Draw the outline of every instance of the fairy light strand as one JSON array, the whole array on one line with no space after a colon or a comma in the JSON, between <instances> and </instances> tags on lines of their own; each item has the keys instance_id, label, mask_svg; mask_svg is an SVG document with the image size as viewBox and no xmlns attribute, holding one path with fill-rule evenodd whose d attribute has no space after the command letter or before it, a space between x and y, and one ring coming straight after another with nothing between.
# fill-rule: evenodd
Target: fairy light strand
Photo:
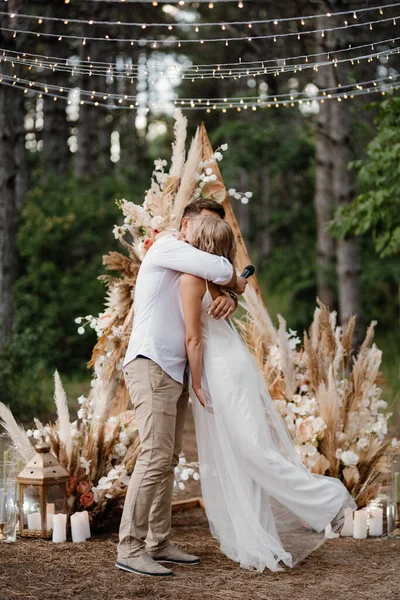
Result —
<instances>
[{"instance_id":1,"label":"fairy light strand","mask_svg":"<svg viewBox=\"0 0 400 600\"><path fill-rule=\"evenodd\" d=\"M83 19L65 18L21 13L10 13L6 11L0 11L0 15L8 15L12 18L23 18L29 20L33 20L41 24L44 22L55 22L67 25L71 23L94 26L98 25L105 26L140 27L174 28L178 28L182 26L186 28L225 27L242 25L244 26L266 24L273 24L275 27L281 23L292 22L303 22L323 18L335 19L336 17L357 14L352 10L338 12L313 14L313 15L266 19L237 21L217 22L173 23L166 23L152 22L148 23L138 22L114 21L109 21L89 19ZM366 7L362 9L362 17L366 12L379 11L381 15L384 10L395 8L400 6L399 2L378 6Z\"/></svg>"},{"instance_id":2,"label":"fairy light strand","mask_svg":"<svg viewBox=\"0 0 400 600\"><path fill-rule=\"evenodd\" d=\"M306 99L280 100L275 101L271 100L266 100L255 103L251 102L245 103L237 100L235 103L227 103L223 106L212 103L206 104L199 106L187 104L181 101L177 101L174 105L178 105L181 109L186 111L197 110L202 110L209 113L213 110L222 109L222 113L232 109L239 111L250 109L254 111L258 109L265 108L294 107L302 104L311 106L315 102L323 103L328 100L335 100L340 101L350 99L368 94L377 93L384 95L390 90L396 90L400 89L400 83L391 84L386 86L385 90L379 89L377 82L375 84L367 88L356 89L350 92L340 92L335 94L321 95ZM79 100L79 105L92 105L96 107L101 107L111 110L127 109L130 110L144 109L147 113L151 110L148 106L138 103L128 105L118 104L112 104L109 102L90 100ZM41 97L45 96L52 97L55 101L60 100L68 100L68 104L72 103L71 101L57 93L36 90L31 88L27 88L16 81L12 82L3 80L5 79L0 74L0 84L23 90L25 93L32 92ZM158 103L152 103L152 108L157 108Z\"/></svg>"},{"instance_id":3,"label":"fairy light strand","mask_svg":"<svg viewBox=\"0 0 400 600\"><path fill-rule=\"evenodd\" d=\"M179 79L193 82L197 80L212 79L239 79L249 77L257 77L272 74L276 76L282 73L296 73L311 69L316 71L327 66L337 66L344 63L358 64L362 61L372 62L381 58L400 54L400 46L394 48L377 51L368 54L339 59L332 58L328 60L313 63L305 62L298 64L286 64L249 67L245 66L232 69L221 68L199 73L175 70L170 77L165 73L148 65L139 66L135 71L129 66L124 67L125 73L111 65L97 67L92 64L80 66L64 63L54 62L43 57L39 59L28 58L24 55L8 56L5 50L1 50L0 61L9 63L14 68L19 65L32 69L46 69L53 72L67 73L72 77L83 75L130 80L132 84L140 77L145 76L151 79L162 76L165 80L173 82Z\"/></svg>"},{"instance_id":4,"label":"fairy light strand","mask_svg":"<svg viewBox=\"0 0 400 600\"><path fill-rule=\"evenodd\" d=\"M88 90L76 87L74 88L29 80L14 75L0 74L0 81L10 81L26 85L30 89L37 87L43 90L47 93L56 93L60 91L67 93L73 92L79 89L80 96L88 96L90 99L117 100L120 104L124 102L130 103L133 102L139 106L139 97L127 94L122 94L93 90ZM217 98L207 98L203 99L193 98L180 98L175 101L181 104L200 105L207 104L230 104L236 102L245 103L260 102L260 96L249 96L251 97ZM336 93L335 90L346 91L352 88L358 89L370 86L375 86L381 83L385 83L386 79L393 83L393 76L389 75L388 77L346 84L342 84L338 83L336 87L331 87L318 90L324 96L332 93ZM303 92L301 98L295 96L292 92L282 94L275 94L270 96L270 101L285 101L298 100L307 101L309 98L307 92Z\"/></svg>"},{"instance_id":5,"label":"fairy light strand","mask_svg":"<svg viewBox=\"0 0 400 600\"><path fill-rule=\"evenodd\" d=\"M395 22L400 16L396 16L363 23L353 23L335 27L294 32L252 36L251 34L243 37L234 37L208 38L202 39L198 38L184 39L126 38L112 38L108 36L103 37L85 36L77 36L66 34L46 32L38 32L27 30L0 27L0 31L5 31L12 34L15 38L18 34L31 35L37 37L43 37L58 38L59 42L65 39L69 39L81 41L83 46L89 41L117 42L136 43L144 46L149 45L154 48L161 46L176 46L180 47L184 44L222 43L226 44L231 42L261 40L273 40L275 43L278 39L296 36L299 38L306 35L319 34L324 36L329 32L362 27L368 27L371 29L373 25L384 23L391 21Z\"/></svg>"},{"instance_id":6,"label":"fairy light strand","mask_svg":"<svg viewBox=\"0 0 400 600\"><path fill-rule=\"evenodd\" d=\"M281 57L270 59L260 59L256 61L241 61L230 63L195 63L186 69L184 73L199 72L205 72L208 70L241 66L249 67L252 65L262 68L267 64L275 62L277 66L281 66L289 61L298 60L302 60L307 63L312 59L324 56L327 60L340 54L367 48L374 50L376 46L386 44L392 44L399 40L400 36L387 39L356 46L350 46L347 48L319 53L302 54L302 55L287 57ZM66 64L71 60L67 58L56 57L0 48L0 52L8 52L9 54L27 56L33 57L42 60L52 59L60 63L64 61ZM79 59L79 63L83 65L112 67L118 69L116 62L91 61L89 56L87 60L83 59ZM177 69L177 65L170 65L162 67L160 62L156 62L160 69L171 70L176 73ZM133 71L140 68L133 64L129 67Z\"/></svg>"}]
</instances>

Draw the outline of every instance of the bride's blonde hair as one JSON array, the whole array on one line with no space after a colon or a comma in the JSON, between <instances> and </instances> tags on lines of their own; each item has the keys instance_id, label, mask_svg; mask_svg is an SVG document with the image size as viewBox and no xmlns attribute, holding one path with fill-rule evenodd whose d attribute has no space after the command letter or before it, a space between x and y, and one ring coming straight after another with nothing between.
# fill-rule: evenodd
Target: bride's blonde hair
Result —
<instances>
[{"instance_id":1,"label":"bride's blonde hair","mask_svg":"<svg viewBox=\"0 0 400 600\"><path fill-rule=\"evenodd\" d=\"M192 234L191 245L199 249L216 255L225 257L233 264L236 252L236 244L233 232L231 226L225 221L218 217L208 216L202 216L198 218L198 223Z\"/></svg>"}]
</instances>

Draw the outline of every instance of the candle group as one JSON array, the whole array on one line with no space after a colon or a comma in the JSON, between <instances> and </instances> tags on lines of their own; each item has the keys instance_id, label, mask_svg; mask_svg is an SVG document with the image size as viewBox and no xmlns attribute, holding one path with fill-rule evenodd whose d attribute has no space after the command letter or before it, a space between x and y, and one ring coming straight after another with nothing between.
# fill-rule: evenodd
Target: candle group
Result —
<instances>
[{"instance_id":1,"label":"candle group","mask_svg":"<svg viewBox=\"0 0 400 600\"><path fill-rule=\"evenodd\" d=\"M62 513L54 514L53 519L53 528L52 541L55 543L61 543L66 541L66 535L67 515Z\"/></svg>"},{"instance_id":2,"label":"candle group","mask_svg":"<svg viewBox=\"0 0 400 600\"><path fill-rule=\"evenodd\" d=\"M77 512L71 515L71 527L72 541L75 543L83 542L90 538L91 536L89 520L89 516L87 511L80 511L82 512Z\"/></svg>"},{"instance_id":3,"label":"candle group","mask_svg":"<svg viewBox=\"0 0 400 600\"><path fill-rule=\"evenodd\" d=\"M358 510L348 515L341 531L341 536L346 537L351 536L355 539L363 539L367 538L367 533L371 536L383 536L383 509L378 506L373 506L367 509Z\"/></svg>"}]
</instances>

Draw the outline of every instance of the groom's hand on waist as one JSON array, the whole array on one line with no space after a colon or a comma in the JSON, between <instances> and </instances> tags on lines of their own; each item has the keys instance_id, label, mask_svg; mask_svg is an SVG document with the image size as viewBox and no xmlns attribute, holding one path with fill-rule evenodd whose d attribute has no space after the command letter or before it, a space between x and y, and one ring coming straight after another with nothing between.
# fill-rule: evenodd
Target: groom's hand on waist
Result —
<instances>
[{"instance_id":1,"label":"groom's hand on waist","mask_svg":"<svg viewBox=\"0 0 400 600\"><path fill-rule=\"evenodd\" d=\"M217 320L223 318L227 318L234 313L237 307L237 299L235 302L235 299L229 295L223 293L215 299L212 303L207 312L211 317Z\"/></svg>"}]
</instances>

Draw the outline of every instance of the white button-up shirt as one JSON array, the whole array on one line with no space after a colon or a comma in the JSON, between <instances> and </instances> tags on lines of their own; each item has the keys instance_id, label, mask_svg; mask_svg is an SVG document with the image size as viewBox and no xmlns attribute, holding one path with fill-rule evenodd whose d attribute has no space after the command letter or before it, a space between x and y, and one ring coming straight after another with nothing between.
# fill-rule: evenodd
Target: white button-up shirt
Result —
<instances>
[{"instance_id":1,"label":"white button-up shirt","mask_svg":"<svg viewBox=\"0 0 400 600\"><path fill-rule=\"evenodd\" d=\"M139 355L144 355L155 362L176 381L182 383L187 362L187 356L185 344L185 326L180 294L179 280L182 273L189 273L213 282L218 285L227 285L233 276L233 267L227 259L201 251L172 236L166 236L157 240L146 254L139 271L136 284L134 300L134 316L133 327L124 363L124 367Z\"/></svg>"}]
</instances>

